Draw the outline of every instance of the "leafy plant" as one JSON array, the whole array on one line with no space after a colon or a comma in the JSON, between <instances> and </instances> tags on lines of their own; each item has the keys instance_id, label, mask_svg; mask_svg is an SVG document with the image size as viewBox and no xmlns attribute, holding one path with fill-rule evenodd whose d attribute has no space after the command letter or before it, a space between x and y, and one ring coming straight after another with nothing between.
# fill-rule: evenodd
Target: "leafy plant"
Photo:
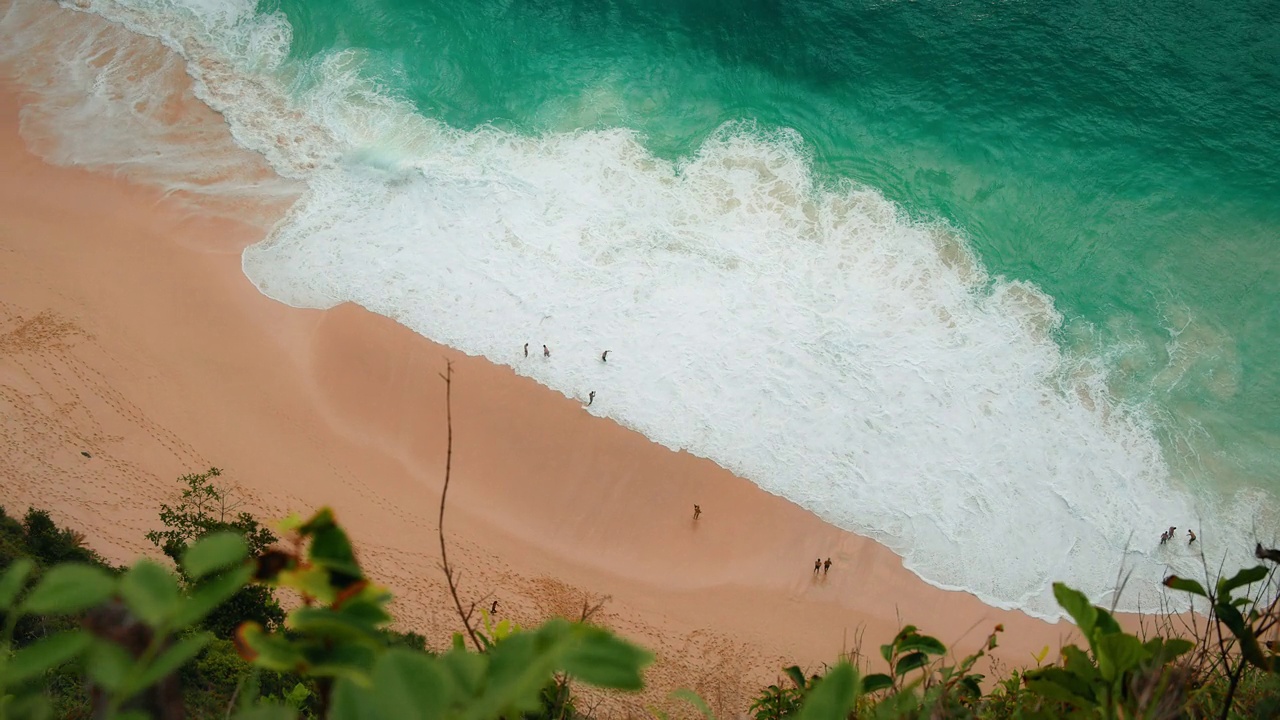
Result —
<instances>
[{"instance_id":1,"label":"leafy plant","mask_svg":"<svg viewBox=\"0 0 1280 720\"><path fill-rule=\"evenodd\" d=\"M184 475L178 480L185 486L176 505L161 504L160 519L165 529L146 533L146 537L176 563L182 574L181 560L193 542L216 533L232 533L240 536L254 558L263 553L279 539L249 513L239 510L243 503L228 488L217 483L222 471L215 467L204 473ZM203 626L221 638L232 638L239 623L249 620L270 628L278 627L284 618L284 613L269 588L259 585L249 585L240 590L204 620ZM184 582L193 580L183 573Z\"/></svg>"},{"instance_id":2,"label":"leafy plant","mask_svg":"<svg viewBox=\"0 0 1280 720\"><path fill-rule=\"evenodd\" d=\"M1180 638L1143 640L1124 632L1109 612L1090 603L1083 594L1060 583L1054 583L1054 596L1076 623L1089 648L1087 653L1073 644L1062 648L1062 664L1029 671L1024 675L1027 688L1066 712L1081 713L1103 718L1162 717L1169 697L1166 692L1180 687L1169 663L1194 648L1193 642Z\"/></svg>"}]
</instances>

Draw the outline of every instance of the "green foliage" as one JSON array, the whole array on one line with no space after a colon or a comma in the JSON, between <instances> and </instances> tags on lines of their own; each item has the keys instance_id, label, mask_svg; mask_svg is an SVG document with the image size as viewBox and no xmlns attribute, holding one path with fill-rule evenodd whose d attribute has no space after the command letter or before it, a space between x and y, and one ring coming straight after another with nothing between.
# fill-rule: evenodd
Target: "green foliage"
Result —
<instances>
[{"instance_id":1,"label":"green foliage","mask_svg":"<svg viewBox=\"0 0 1280 720\"><path fill-rule=\"evenodd\" d=\"M177 564L185 582L201 583L214 570L221 569L248 553L257 558L279 539L248 512L236 512L242 503L214 480L222 475L217 467L204 473L185 475L178 480L184 486L177 505L161 504L160 519L165 529L146 533L146 538ZM252 585L244 587L208 612L201 626L220 638L230 639L241 622L251 621L268 628L276 628L283 622L284 612L268 587ZM202 543L199 553L192 555L195 540L217 538L212 544Z\"/></svg>"},{"instance_id":2,"label":"green foliage","mask_svg":"<svg viewBox=\"0 0 1280 720\"><path fill-rule=\"evenodd\" d=\"M1089 646L1088 653L1073 645L1062 648L1062 665L1028 671L1024 676L1027 688L1061 712L1103 717L1148 717L1161 708L1170 690L1180 689L1178 674L1171 664L1195 646L1189 641L1176 638L1167 640L1156 638L1146 642L1123 631L1110 613L1090 603L1082 593L1057 583L1053 591L1060 604L1072 617ZM1134 688L1155 688L1157 693L1135 692Z\"/></svg>"},{"instance_id":3,"label":"green foliage","mask_svg":"<svg viewBox=\"0 0 1280 720\"><path fill-rule=\"evenodd\" d=\"M481 611L475 652L456 634L450 650L432 655L421 635L390 631L389 592L366 575L348 536L329 509L286 522L290 551L260 548L237 527L219 527L182 540L176 572L147 559L115 572L91 555L76 555L65 541L74 535L37 521L20 525L0 512L0 552L9 554L0 567L0 719L55 716L123 719L162 717L165 698L177 698L187 717L247 720L405 718L558 720L579 717L570 687L573 681L616 690L640 690L650 654L598 627L556 619L528 629ZM1055 585L1055 596L1077 624L1086 647L1065 646L1057 662L1014 674L985 694L976 663L997 645L998 625L978 652L951 663L944 643L908 625L880 650L886 672L864 674L844 660L811 677L795 665L784 669L785 679L763 690L749 708L755 720L943 719L1001 720L1055 718L1275 717L1280 708L1280 681L1274 651L1259 641L1274 625L1274 608L1235 594L1269 577L1263 568L1250 568L1211 586L1170 578L1168 586L1208 598L1217 621L1239 642L1234 664L1223 654L1225 673L1193 677L1184 659L1199 646L1180 638L1141 639L1122 630L1112 615L1067 586ZM235 643L216 637L207 624L251 589L268 593L282 586L300 594L303 602L275 627L249 618L232 629ZM685 689L672 695L706 718L714 717L701 697ZM202 476L189 476L191 497L205 497ZM30 526L43 556L25 555ZM41 558L73 558L48 564Z\"/></svg>"}]
</instances>

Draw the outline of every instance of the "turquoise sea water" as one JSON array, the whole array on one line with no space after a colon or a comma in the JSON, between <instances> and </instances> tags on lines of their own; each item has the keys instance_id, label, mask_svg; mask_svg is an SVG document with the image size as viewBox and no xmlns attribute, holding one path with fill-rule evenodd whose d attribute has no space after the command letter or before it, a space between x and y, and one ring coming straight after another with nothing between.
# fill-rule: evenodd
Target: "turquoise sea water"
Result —
<instances>
[{"instance_id":1,"label":"turquoise sea water","mask_svg":"<svg viewBox=\"0 0 1280 720\"><path fill-rule=\"evenodd\" d=\"M154 167L157 178L190 177L198 165L219 168L206 191L238 199L235 164L211 162L206 127L194 162L190 131L166 113L167 65L131 59L119 49L141 35L161 39L236 140L307 190L264 243L245 252L245 271L265 294L301 307L355 301L434 339L494 360L575 398L598 392L591 408L666 444L702 455L846 528L883 541L925 580L1052 618L1051 580L1065 580L1105 600L1121 560L1135 571L1119 607L1151 609L1166 571L1200 573L1200 558L1246 563L1254 537L1274 538L1280 471L1280 118L1280 18L1264 0L1233 3L878 2L398 0L310 1L94 0L77 4L115 24L107 29L28 21L35 0L14 0L0 33L41 47L95 104L78 114L64 98L38 116L68 139L56 162ZM1167 525L1198 528L1198 547L1156 544ZM132 147L131 132L152 153L112 155L92 141ZM125 130L103 135L74 131L74 116ZM552 363L522 358L522 343L553 346Z\"/></svg>"},{"instance_id":2,"label":"turquoise sea water","mask_svg":"<svg viewBox=\"0 0 1280 720\"><path fill-rule=\"evenodd\" d=\"M963 231L990 272L1036 283L1068 319L1060 341L1075 342L1072 320L1087 323L1091 343L1123 348L1122 371L1113 379L1122 399L1153 402L1169 432L1184 437L1195 424L1211 436L1194 441L1198 450L1222 450L1239 471L1238 480L1280 489L1280 220L1280 17L1271 3L1148 2L907 2L708 0L562 2L368 0L361 3L296 0L260 5L284 12L294 30L292 56L306 63L350 47L368 54L367 75L431 116L467 129L489 124L526 134L619 126L637 129L646 148L667 159L691 153L722 123L746 119L799 131L814 154L817 172L873 186L919 218L942 219Z\"/></svg>"}]
</instances>

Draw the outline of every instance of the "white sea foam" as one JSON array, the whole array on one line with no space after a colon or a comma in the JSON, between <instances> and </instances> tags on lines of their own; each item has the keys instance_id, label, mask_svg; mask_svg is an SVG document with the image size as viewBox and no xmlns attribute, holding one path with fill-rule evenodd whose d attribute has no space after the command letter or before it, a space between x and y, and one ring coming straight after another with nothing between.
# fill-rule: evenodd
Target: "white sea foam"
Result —
<instances>
[{"instance_id":1,"label":"white sea foam","mask_svg":"<svg viewBox=\"0 0 1280 720\"><path fill-rule=\"evenodd\" d=\"M910 219L873 189L817 182L803 140L794 133L730 123L678 164L656 159L629 131L565 132L530 138L488 128L464 132L423 117L361 80L359 53L338 53L306 69L307 82L285 61L290 29L281 16L252 14L254 3L88 0L78 4L163 42L186 58L200 98L225 115L238 142L261 153L281 175L305 181L308 190L266 241L244 253L244 270L264 293L292 305L324 308L349 299L467 353L483 355L576 398L598 393L589 411L614 418L666 445L703 455L841 526L884 542L929 583L971 591L990 603L1052 618L1059 614L1048 584L1062 579L1107 602L1121 561L1134 571L1118 607L1152 609L1160 602L1159 579L1170 569L1199 575L1200 560L1182 541L1161 548L1153 541L1168 524L1204 526L1200 547L1230 567L1246 563L1257 500L1245 496L1222 508L1177 488L1145 408L1122 405L1108 391L1106 351L1066 352L1054 341L1063 322L1050 298L1031 285L988 277L958 232Z\"/></svg>"}]
</instances>

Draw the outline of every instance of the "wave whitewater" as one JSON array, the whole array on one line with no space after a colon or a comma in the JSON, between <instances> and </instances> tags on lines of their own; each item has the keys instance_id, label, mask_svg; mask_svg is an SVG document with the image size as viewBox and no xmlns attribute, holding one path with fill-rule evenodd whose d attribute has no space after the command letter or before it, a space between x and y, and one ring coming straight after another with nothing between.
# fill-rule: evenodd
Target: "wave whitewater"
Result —
<instances>
[{"instance_id":1,"label":"wave whitewater","mask_svg":"<svg viewBox=\"0 0 1280 720\"><path fill-rule=\"evenodd\" d=\"M704 456L835 524L885 543L927 582L1051 620L1060 616L1048 584L1062 579L1123 610L1154 609L1161 600L1159 580L1169 569L1198 574L1202 558L1181 546L1150 543L1165 526L1200 520L1203 551L1232 565L1245 562L1256 498L1242 493L1227 508L1183 490L1175 483L1146 408L1120 403L1108 390L1110 363L1105 351L1067 352L1055 340L1064 323L1050 298L1031 285L988 276L957 229L912 219L872 188L818 180L803 139L795 132L730 122L676 163L656 158L629 129L526 135L486 127L466 132L432 120L363 78L360 52L341 51L304 66L288 60L291 30L283 15L254 13L255 3L90 0L66 4L116 23L34 28L45 16L28 0L16 0L0 24L12 59L20 40L54 43L64 73L46 83L44 96L93 98L94 112L49 112L32 118L60 142L41 151L53 162L128 168L143 180L237 204L256 192L285 198L303 182L302 196L264 242L245 251L244 271L264 294L294 306L322 308L350 300L433 339L502 364L575 398L597 392L590 411L616 420L663 444ZM156 94L171 91L174 67L186 70L200 99L224 115L237 142L264 157L275 178L251 161L239 166L211 129L174 128ZM163 43L182 60L120 50L121 27ZM76 132L89 121L141 116L104 136ZM1134 571L1122 598L1109 597L1121 562ZM154 148L126 163L108 148ZM204 177L191 171L209 157L226 159Z\"/></svg>"}]
</instances>

